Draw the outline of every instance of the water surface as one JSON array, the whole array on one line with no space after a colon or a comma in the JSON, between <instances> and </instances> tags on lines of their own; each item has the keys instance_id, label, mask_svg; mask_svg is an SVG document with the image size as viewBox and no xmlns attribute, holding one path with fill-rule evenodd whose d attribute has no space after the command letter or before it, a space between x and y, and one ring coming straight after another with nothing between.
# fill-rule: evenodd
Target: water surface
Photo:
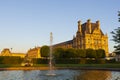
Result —
<instances>
[{"instance_id":1,"label":"water surface","mask_svg":"<svg viewBox=\"0 0 120 80\"><path fill-rule=\"evenodd\" d=\"M89 70L54 70L53 73L57 75L49 76L51 75L45 75L50 72L47 70L30 70L26 71L22 70L14 70L12 71L0 71L0 80L120 80L120 72L118 71L105 71Z\"/></svg>"}]
</instances>

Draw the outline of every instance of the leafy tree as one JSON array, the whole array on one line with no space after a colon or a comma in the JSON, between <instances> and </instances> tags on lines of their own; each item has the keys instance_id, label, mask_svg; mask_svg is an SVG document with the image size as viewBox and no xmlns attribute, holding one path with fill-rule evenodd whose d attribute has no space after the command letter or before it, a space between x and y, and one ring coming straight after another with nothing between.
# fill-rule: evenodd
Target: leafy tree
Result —
<instances>
[{"instance_id":1,"label":"leafy tree","mask_svg":"<svg viewBox=\"0 0 120 80\"><path fill-rule=\"evenodd\" d=\"M76 56L76 50L72 48L65 49L61 48L56 48L54 51L54 57L57 58L75 58Z\"/></svg>"},{"instance_id":2,"label":"leafy tree","mask_svg":"<svg viewBox=\"0 0 120 80\"><path fill-rule=\"evenodd\" d=\"M43 57L47 58L49 55L50 50L49 46L45 45L43 46L42 46L40 51L41 53L41 57Z\"/></svg>"},{"instance_id":3,"label":"leafy tree","mask_svg":"<svg viewBox=\"0 0 120 80\"><path fill-rule=\"evenodd\" d=\"M76 57L76 53L75 49L71 48L69 48L65 50L64 58L75 58Z\"/></svg>"},{"instance_id":4,"label":"leafy tree","mask_svg":"<svg viewBox=\"0 0 120 80\"><path fill-rule=\"evenodd\" d=\"M102 49L98 49L97 51L96 49L96 54L97 58L105 58L105 51Z\"/></svg>"},{"instance_id":5,"label":"leafy tree","mask_svg":"<svg viewBox=\"0 0 120 80\"><path fill-rule=\"evenodd\" d=\"M86 57L91 58L96 58L96 51L92 49L86 49Z\"/></svg>"},{"instance_id":6,"label":"leafy tree","mask_svg":"<svg viewBox=\"0 0 120 80\"><path fill-rule=\"evenodd\" d=\"M111 32L113 35L113 39L112 40L118 45L114 46L117 50L120 50L120 27L116 28L118 29L113 29L115 30Z\"/></svg>"},{"instance_id":7,"label":"leafy tree","mask_svg":"<svg viewBox=\"0 0 120 80\"><path fill-rule=\"evenodd\" d=\"M53 56L56 58L62 58L64 54L64 49L62 48L55 48L54 51Z\"/></svg>"},{"instance_id":8,"label":"leafy tree","mask_svg":"<svg viewBox=\"0 0 120 80\"><path fill-rule=\"evenodd\" d=\"M22 58L14 56L0 56L0 63L3 64L22 64L20 63L24 60Z\"/></svg>"},{"instance_id":9,"label":"leafy tree","mask_svg":"<svg viewBox=\"0 0 120 80\"><path fill-rule=\"evenodd\" d=\"M86 53L84 49L77 49L76 52L78 58L85 58L86 57Z\"/></svg>"},{"instance_id":10,"label":"leafy tree","mask_svg":"<svg viewBox=\"0 0 120 80\"><path fill-rule=\"evenodd\" d=\"M120 23L120 11L118 11L118 18L119 16L118 20Z\"/></svg>"},{"instance_id":11,"label":"leafy tree","mask_svg":"<svg viewBox=\"0 0 120 80\"><path fill-rule=\"evenodd\" d=\"M120 27L116 28L118 29L113 29L115 30L111 32L113 39L112 40L117 44L113 47L117 49L114 51L118 54L120 54ZM120 12L119 10L118 15L119 18L120 16ZM118 21L120 22L120 17L119 19Z\"/></svg>"}]
</instances>

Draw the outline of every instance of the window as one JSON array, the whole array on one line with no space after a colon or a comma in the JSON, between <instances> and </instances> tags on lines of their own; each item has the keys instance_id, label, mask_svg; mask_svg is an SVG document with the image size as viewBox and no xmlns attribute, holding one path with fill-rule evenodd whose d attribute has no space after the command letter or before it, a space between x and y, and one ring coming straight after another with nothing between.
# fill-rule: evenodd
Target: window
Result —
<instances>
[{"instance_id":1,"label":"window","mask_svg":"<svg viewBox=\"0 0 120 80\"><path fill-rule=\"evenodd\" d=\"M104 44L106 44L106 41L104 39Z\"/></svg>"}]
</instances>

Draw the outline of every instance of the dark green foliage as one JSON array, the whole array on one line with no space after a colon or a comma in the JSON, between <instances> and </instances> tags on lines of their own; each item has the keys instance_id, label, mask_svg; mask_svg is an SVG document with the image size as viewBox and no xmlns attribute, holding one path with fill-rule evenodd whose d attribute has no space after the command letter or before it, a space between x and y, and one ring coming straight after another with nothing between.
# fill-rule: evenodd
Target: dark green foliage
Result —
<instances>
[{"instance_id":1,"label":"dark green foliage","mask_svg":"<svg viewBox=\"0 0 120 80\"><path fill-rule=\"evenodd\" d=\"M86 63L90 64L99 63L103 63L101 64L105 63L105 59L104 61L105 55L105 51L102 49L95 50L91 49L75 49L71 48L67 49L60 48L56 48L55 50L54 48L54 52L55 62L58 64L77 64L75 63L80 64L78 63L83 64L88 64Z\"/></svg>"},{"instance_id":2,"label":"dark green foliage","mask_svg":"<svg viewBox=\"0 0 120 80\"><path fill-rule=\"evenodd\" d=\"M120 11L118 11L118 18L119 16L118 20L120 23Z\"/></svg>"},{"instance_id":3,"label":"dark green foliage","mask_svg":"<svg viewBox=\"0 0 120 80\"><path fill-rule=\"evenodd\" d=\"M54 61L58 64L101 64L105 63L105 60L101 59L102 60L95 60L83 58L79 59L73 59L67 58L63 59L65 58L59 58L61 59L57 59Z\"/></svg>"},{"instance_id":4,"label":"dark green foliage","mask_svg":"<svg viewBox=\"0 0 120 80\"><path fill-rule=\"evenodd\" d=\"M106 62L106 60L104 59L98 59L97 58L96 63L101 64L105 64Z\"/></svg>"},{"instance_id":5,"label":"dark green foliage","mask_svg":"<svg viewBox=\"0 0 120 80\"><path fill-rule=\"evenodd\" d=\"M105 51L102 49L98 49L97 51L96 49L96 54L97 58L105 58Z\"/></svg>"},{"instance_id":6,"label":"dark green foliage","mask_svg":"<svg viewBox=\"0 0 120 80\"><path fill-rule=\"evenodd\" d=\"M88 59L86 60L86 64L96 64L98 62L96 60Z\"/></svg>"},{"instance_id":7,"label":"dark green foliage","mask_svg":"<svg viewBox=\"0 0 120 80\"><path fill-rule=\"evenodd\" d=\"M54 57L57 58L105 58L105 51L102 49L95 50L91 49L85 49L87 50L83 49L75 49L71 48L67 49L60 48L56 48L54 51Z\"/></svg>"},{"instance_id":8,"label":"dark green foliage","mask_svg":"<svg viewBox=\"0 0 120 80\"><path fill-rule=\"evenodd\" d=\"M39 59L34 58L33 61L34 64L48 64L49 62L49 60L48 59L44 59L38 58Z\"/></svg>"},{"instance_id":9,"label":"dark green foliage","mask_svg":"<svg viewBox=\"0 0 120 80\"><path fill-rule=\"evenodd\" d=\"M106 63L116 63L116 60L114 59L110 59L112 60L106 60Z\"/></svg>"},{"instance_id":10,"label":"dark green foliage","mask_svg":"<svg viewBox=\"0 0 120 80\"><path fill-rule=\"evenodd\" d=\"M120 43L120 27L116 28L118 29L113 29L115 30L111 32L113 35L113 39L112 40L116 43Z\"/></svg>"},{"instance_id":11,"label":"dark green foliage","mask_svg":"<svg viewBox=\"0 0 120 80\"><path fill-rule=\"evenodd\" d=\"M81 58L80 60L80 64L85 64L86 62L86 58Z\"/></svg>"},{"instance_id":12,"label":"dark green foliage","mask_svg":"<svg viewBox=\"0 0 120 80\"><path fill-rule=\"evenodd\" d=\"M19 57L7 56L0 56L0 64L21 64L22 63L24 59Z\"/></svg>"},{"instance_id":13,"label":"dark green foliage","mask_svg":"<svg viewBox=\"0 0 120 80\"><path fill-rule=\"evenodd\" d=\"M76 53L75 49L71 48L67 49L60 48L56 48L54 51L54 57L57 58L75 58L77 56Z\"/></svg>"},{"instance_id":14,"label":"dark green foliage","mask_svg":"<svg viewBox=\"0 0 120 80\"><path fill-rule=\"evenodd\" d=\"M41 55L41 57L43 57L47 58L49 55L50 50L49 46L45 46L47 45L43 46L42 46L40 51Z\"/></svg>"},{"instance_id":15,"label":"dark green foliage","mask_svg":"<svg viewBox=\"0 0 120 80\"><path fill-rule=\"evenodd\" d=\"M113 47L116 48L115 52L116 54L120 54L120 27L116 28L118 29L113 29L115 30L111 32L113 39L112 40L117 44ZM118 18L119 16L118 20L120 23L120 11L118 11Z\"/></svg>"},{"instance_id":16,"label":"dark green foliage","mask_svg":"<svg viewBox=\"0 0 120 80\"><path fill-rule=\"evenodd\" d=\"M92 49L86 49L86 57L89 58L96 58L97 56L96 55L96 51Z\"/></svg>"},{"instance_id":17,"label":"dark green foliage","mask_svg":"<svg viewBox=\"0 0 120 80\"><path fill-rule=\"evenodd\" d=\"M80 59L76 59L64 58L58 58L60 59L56 59L55 62L55 63L60 64L79 64L80 63Z\"/></svg>"},{"instance_id":18,"label":"dark green foliage","mask_svg":"<svg viewBox=\"0 0 120 80\"><path fill-rule=\"evenodd\" d=\"M71 48L67 48L69 49L65 49L65 53L63 58L75 58L76 57L76 53L75 49Z\"/></svg>"},{"instance_id":19,"label":"dark green foliage","mask_svg":"<svg viewBox=\"0 0 120 80\"><path fill-rule=\"evenodd\" d=\"M86 58L86 50L82 49L78 49L76 50L77 58Z\"/></svg>"},{"instance_id":20,"label":"dark green foliage","mask_svg":"<svg viewBox=\"0 0 120 80\"><path fill-rule=\"evenodd\" d=\"M53 57L54 56L56 58L63 58L64 56L65 51L64 50L63 48L58 48L54 49Z\"/></svg>"},{"instance_id":21,"label":"dark green foliage","mask_svg":"<svg viewBox=\"0 0 120 80\"><path fill-rule=\"evenodd\" d=\"M116 48L115 53L120 54L120 50L119 52L120 48L120 27L116 28L118 29L113 29L115 30L111 32L113 36L112 35L113 39L112 40L117 44L113 47Z\"/></svg>"},{"instance_id":22,"label":"dark green foliage","mask_svg":"<svg viewBox=\"0 0 120 80\"><path fill-rule=\"evenodd\" d=\"M105 64L106 63L105 59L87 59L86 62L86 64Z\"/></svg>"}]
</instances>

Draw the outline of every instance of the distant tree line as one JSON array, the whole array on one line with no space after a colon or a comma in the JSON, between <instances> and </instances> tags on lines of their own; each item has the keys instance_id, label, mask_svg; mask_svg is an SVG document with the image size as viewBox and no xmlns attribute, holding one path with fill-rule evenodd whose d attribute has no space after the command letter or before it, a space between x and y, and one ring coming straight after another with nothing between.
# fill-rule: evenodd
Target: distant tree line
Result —
<instances>
[{"instance_id":1,"label":"distant tree line","mask_svg":"<svg viewBox=\"0 0 120 80\"><path fill-rule=\"evenodd\" d=\"M0 64L16 64L14 65L19 64L21 64L22 63L24 59L19 57L9 56L0 56Z\"/></svg>"},{"instance_id":2,"label":"distant tree line","mask_svg":"<svg viewBox=\"0 0 120 80\"><path fill-rule=\"evenodd\" d=\"M105 51L102 49L95 50L93 49L75 49L71 48L65 49L61 48L57 48L55 49L53 54L55 58L96 58L94 59L101 58L105 58Z\"/></svg>"},{"instance_id":3,"label":"distant tree line","mask_svg":"<svg viewBox=\"0 0 120 80\"><path fill-rule=\"evenodd\" d=\"M94 59L101 58L105 58L105 51L102 49L95 50L93 49L79 49L69 48L65 49L63 48L56 48L53 50L53 54L54 58L58 59L59 58L96 58ZM41 57L45 57L45 58L49 57L49 53L50 49L49 51L49 46L45 46L41 47Z\"/></svg>"},{"instance_id":4,"label":"distant tree line","mask_svg":"<svg viewBox=\"0 0 120 80\"><path fill-rule=\"evenodd\" d=\"M60 48L54 48L53 51L53 58L55 62L55 63L59 64L57 63L66 63L64 64L69 63L75 64L78 63L101 63L101 59L103 61L105 57L105 51L102 49L95 50L93 49L81 49L67 48L68 49ZM46 59L48 59L49 55L49 50L50 52L49 46L44 45L46 46L41 47L41 57L43 57L43 59L41 59L37 60L37 64L38 63L44 62L43 63L45 62L46 64L46 60L48 61L50 61ZM103 63L106 61L102 62Z\"/></svg>"}]
</instances>

